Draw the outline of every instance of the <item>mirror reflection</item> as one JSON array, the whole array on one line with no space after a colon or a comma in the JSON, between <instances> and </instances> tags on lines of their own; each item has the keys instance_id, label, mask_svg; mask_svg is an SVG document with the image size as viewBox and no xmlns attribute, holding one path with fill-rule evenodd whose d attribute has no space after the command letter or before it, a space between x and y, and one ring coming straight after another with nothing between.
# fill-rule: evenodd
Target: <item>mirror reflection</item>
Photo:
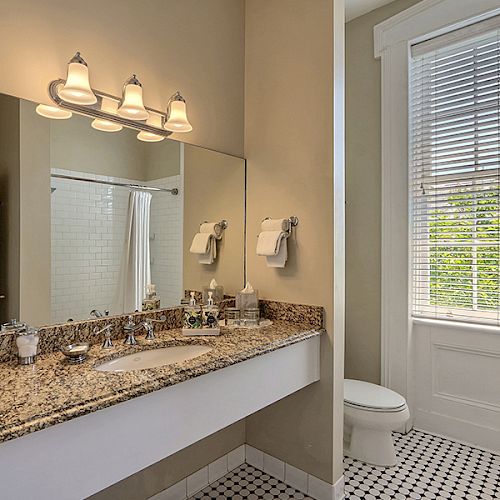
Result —
<instances>
[{"instance_id":1,"label":"mirror reflection","mask_svg":"<svg viewBox=\"0 0 500 500\"><path fill-rule=\"evenodd\" d=\"M137 131L126 129L112 133L94 129L89 118L73 114L70 120L50 120L37 115L34 103L0 95L0 138L2 155L0 192L3 201L2 221L9 229L9 238L1 243L4 254L14 258L3 269L2 285L5 290L1 306L2 322L13 316L35 324L55 323L179 305L186 289L200 290L214 278L223 285L226 293L234 294L244 283L244 253L245 163L243 159L167 139L160 142L138 141ZM17 140L12 140L12 127L18 127ZM227 219L227 228L222 230L216 225ZM16 244L20 254L19 262L14 262ZM192 242L197 237L202 243L197 250ZM207 229L215 234L196 236ZM10 126L6 123L10 111Z\"/></svg>"}]
</instances>

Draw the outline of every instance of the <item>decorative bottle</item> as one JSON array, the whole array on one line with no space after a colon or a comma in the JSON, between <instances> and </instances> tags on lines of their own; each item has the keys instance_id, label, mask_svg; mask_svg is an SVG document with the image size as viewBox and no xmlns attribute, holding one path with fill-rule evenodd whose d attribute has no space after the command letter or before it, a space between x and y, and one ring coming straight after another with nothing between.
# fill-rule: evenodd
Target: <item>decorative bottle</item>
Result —
<instances>
[{"instance_id":1,"label":"decorative bottle","mask_svg":"<svg viewBox=\"0 0 500 500\"><path fill-rule=\"evenodd\" d=\"M219 317L219 308L214 304L213 293L212 291L208 291L208 295L207 304L203 308L203 328L207 328L212 329L219 327L218 315Z\"/></svg>"},{"instance_id":2,"label":"decorative bottle","mask_svg":"<svg viewBox=\"0 0 500 500\"><path fill-rule=\"evenodd\" d=\"M190 296L189 305L185 306L184 311L184 316L183 327L187 329L197 329L202 328L202 315L200 306L196 302L195 296L195 292L191 291Z\"/></svg>"}]
</instances>

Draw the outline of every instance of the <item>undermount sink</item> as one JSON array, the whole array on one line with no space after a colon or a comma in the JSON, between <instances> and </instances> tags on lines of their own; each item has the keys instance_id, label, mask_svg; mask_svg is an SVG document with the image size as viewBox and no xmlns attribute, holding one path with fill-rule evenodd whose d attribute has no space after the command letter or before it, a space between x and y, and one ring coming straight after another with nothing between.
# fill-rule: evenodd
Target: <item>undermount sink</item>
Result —
<instances>
[{"instance_id":1,"label":"undermount sink","mask_svg":"<svg viewBox=\"0 0 500 500\"><path fill-rule=\"evenodd\" d=\"M97 366L95 369L99 371L112 372L121 372L159 367L168 365L192 359L212 351L211 347L200 345L185 345L183 346L177 346L154 349L141 351L114 359Z\"/></svg>"}]
</instances>

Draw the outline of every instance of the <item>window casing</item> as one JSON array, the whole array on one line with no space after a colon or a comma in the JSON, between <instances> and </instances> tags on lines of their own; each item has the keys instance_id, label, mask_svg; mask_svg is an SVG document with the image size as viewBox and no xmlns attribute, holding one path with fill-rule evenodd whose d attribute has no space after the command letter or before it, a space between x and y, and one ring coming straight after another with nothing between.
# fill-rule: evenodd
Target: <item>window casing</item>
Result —
<instances>
[{"instance_id":1,"label":"window casing","mask_svg":"<svg viewBox=\"0 0 500 500\"><path fill-rule=\"evenodd\" d=\"M490 29L485 32L471 34L470 29L459 42L455 33L451 43L431 43L413 49L410 68L410 188L412 316L500 325L500 29Z\"/></svg>"}]
</instances>

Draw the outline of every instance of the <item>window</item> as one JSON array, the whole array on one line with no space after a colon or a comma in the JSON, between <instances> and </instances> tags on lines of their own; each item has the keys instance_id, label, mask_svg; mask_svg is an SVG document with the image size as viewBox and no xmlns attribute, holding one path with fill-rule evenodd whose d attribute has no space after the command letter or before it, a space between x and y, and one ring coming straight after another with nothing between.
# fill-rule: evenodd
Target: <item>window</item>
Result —
<instances>
[{"instance_id":1,"label":"window","mask_svg":"<svg viewBox=\"0 0 500 500\"><path fill-rule=\"evenodd\" d=\"M410 171L412 300L413 316L500 325L500 41L500 37L499 20L496 19L414 46L410 65Z\"/></svg>"}]
</instances>

